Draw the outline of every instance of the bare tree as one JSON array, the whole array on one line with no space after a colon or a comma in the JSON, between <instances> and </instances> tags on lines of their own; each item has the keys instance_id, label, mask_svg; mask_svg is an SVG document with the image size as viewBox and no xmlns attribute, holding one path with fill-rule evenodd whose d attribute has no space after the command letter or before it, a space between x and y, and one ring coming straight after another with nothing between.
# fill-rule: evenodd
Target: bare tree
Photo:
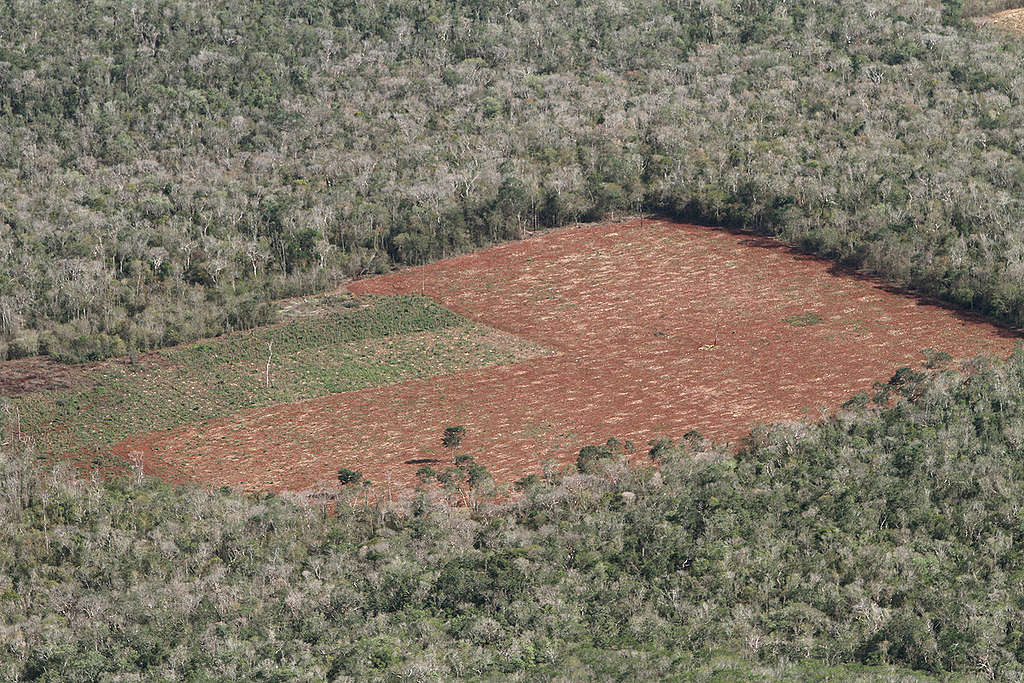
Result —
<instances>
[{"instance_id":1,"label":"bare tree","mask_svg":"<svg viewBox=\"0 0 1024 683\"><path fill-rule=\"evenodd\" d=\"M273 353L273 341L268 341L267 344L268 352L268 356L266 364L266 387L269 391L271 384L271 379L270 374L271 364Z\"/></svg>"}]
</instances>

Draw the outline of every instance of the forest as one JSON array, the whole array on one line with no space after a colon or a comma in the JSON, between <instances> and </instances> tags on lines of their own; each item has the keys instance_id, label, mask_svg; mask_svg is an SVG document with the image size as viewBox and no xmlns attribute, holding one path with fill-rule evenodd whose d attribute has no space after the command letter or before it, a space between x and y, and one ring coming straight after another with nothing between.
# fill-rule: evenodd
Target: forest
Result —
<instances>
[{"instance_id":1,"label":"forest","mask_svg":"<svg viewBox=\"0 0 1024 683\"><path fill-rule=\"evenodd\" d=\"M1005 362L982 358L944 368L941 354L930 357L931 368L902 368L870 394L858 394L828 420L755 427L737 452L712 445L696 433L652 444L640 466L627 466L614 443L584 448L576 465L522 478L513 501L452 507L423 493L406 505L359 504L361 486L332 506L312 506L296 497L172 486L139 475L85 482L59 470L42 472L12 433L5 434L0 465L0 674L7 679L97 680L140 675L155 679L342 680L560 679L701 680L923 680L949 672L987 679L1019 680L1024 673L1024 526L1024 349L1023 345ZM468 462L448 471L486 488L489 478Z\"/></svg>"},{"instance_id":2,"label":"forest","mask_svg":"<svg viewBox=\"0 0 1024 683\"><path fill-rule=\"evenodd\" d=\"M135 354L275 322L277 299L333 290L347 280L420 264L570 223L647 214L756 233L1010 326L1024 326L1024 40L978 24L977 17L1015 5L1005 0L558 0L256 0L81 0L0 0L0 361L44 354L70 364L132 353L122 386L136 386ZM569 465L551 463L507 486L458 448L465 427L453 423L436 436L451 464L424 466L409 500L387 501L372 473L341 468L330 492L309 496L171 484L133 470L104 478L43 457L19 412L0 396L0 680L866 680L1023 680L1024 671L1024 343L1009 358L956 361L937 349L820 419L755 425L739 444L716 444L695 431L647 444L592 443ZM356 337L380 327L467 327L454 313L397 300L360 313ZM75 430L78 403L53 402L54 442L121 438L115 409L95 428ZM175 351L222 381L217 352L235 342L229 336ZM289 327L252 336L269 349L286 352ZM318 359L355 387L339 352ZM175 411L204 407L164 395ZM317 334L329 317L297 323ZM97 380L98 393L128 395ZM472 361L461 345L450 364Z\"/></svg>"},{"instance_id":3,"label":"forest","mask_svg":"<svg viewBox=\"0 0 1024 683\"><path fill-rule=\"evenodd\" d=\"M984 0L861 0L851 3L792 0L583 2L297 1L93 0L68 8L39 0L6 0L0 13L0 358L46 354L71 362L161 347L272 321L274 298L328 289L344 279L435 259L556 225L644 211L753 230L1013 325L1024 323L1024 146L1024 46L974 23L970 17L1008 5Z\"/></svg>"}]
</instances>

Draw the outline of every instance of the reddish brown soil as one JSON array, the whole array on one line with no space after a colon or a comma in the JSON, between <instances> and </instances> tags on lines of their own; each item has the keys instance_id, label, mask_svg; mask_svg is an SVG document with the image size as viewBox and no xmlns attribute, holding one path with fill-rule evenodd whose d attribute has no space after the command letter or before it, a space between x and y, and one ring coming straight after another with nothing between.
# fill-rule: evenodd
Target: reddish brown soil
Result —
<instances>
[{"instance_id":1,"label":"reddish brown soil","mask_svg":"<svg viewBox=\"0 0 1024 683\"><path fill-rule=\"evenodd\" d=\"M539 469L546 458L571 461L582 445L602 442L612 436L645 446L652 438L677 437L694 428L717 440L737 439L755 422L818 417L903 365L919 366L923 347L936 347L962 359L980 353L1006 354L1017 335L970 317L895 291L873 280L831 272L829 263L784 249L774 241L689 225L635 222L567 229L430 265L353 283L349 290L358 295L421 291L470 318L551 346L557 355L510 366L488 368L244 412L212 423L140 436L118 446L119 455L140 454L150 472L166 477L255 489L301 489L333 478L339 466L360 470L378 485L407 486L422 463L449 464L439 440L446 425L463 424L468 431L459 452L473 455L503 482ZM809 313L820 315L821 323L802 326L787 321Z\"/></svg>"}]
</instances>

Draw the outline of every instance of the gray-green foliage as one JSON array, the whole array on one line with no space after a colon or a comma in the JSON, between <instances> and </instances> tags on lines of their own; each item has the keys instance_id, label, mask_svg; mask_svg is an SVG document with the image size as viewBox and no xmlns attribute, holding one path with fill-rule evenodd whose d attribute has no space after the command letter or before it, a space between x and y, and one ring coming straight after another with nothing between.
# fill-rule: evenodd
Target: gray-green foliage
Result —
<instances>
[{"instance_id":1,"label":"gray-green foliage","mask_svg":"<svg viewBox=\"0 0 1024 683\"><path fill-rule=\"evenodd\" d=\"M59 3L9 0L0 20L0 354L23 355L44 351L69 359L93 358L263 323L272 317L266 299L322 287L333 278L437 258L543 226L644 208L775 232L790 242L1017 323L1024 322L1022 234L1024 52L1018 42L999 42L960 17L982 7L934 0L692 2L568 3L281 2L107 1L79 3L72 13Z\"/></svg>"},{"instance_id":2,"label":"gray-green foliage","mask_svg":"<svg viewBox=\"0 0 1024 683\"><path fill-rule=\"evenodd\" d=\"M141 478L81 483L62 473L40 477L7 437L0 471L0 676L84 681L138 672L150 677L302 678L615 677L711 677L912 679L912 675L857 667L894 666L933 676L945 672L1018 681L1024 670L1024 588L1022 582L1024 485L1024 350L1004 364L981 359L963 371L902 369L871 398L862 396L822 424L778 425L754 430L736 455L690 435L673 448L659 444L660 468L630 468L608 458L585 473L551 473L525 481L521 498L499 506L449 508L418 498L404 507L350 506L343 499L334 513L281 496L176 488Z\"/></svg>"}]
</instances>

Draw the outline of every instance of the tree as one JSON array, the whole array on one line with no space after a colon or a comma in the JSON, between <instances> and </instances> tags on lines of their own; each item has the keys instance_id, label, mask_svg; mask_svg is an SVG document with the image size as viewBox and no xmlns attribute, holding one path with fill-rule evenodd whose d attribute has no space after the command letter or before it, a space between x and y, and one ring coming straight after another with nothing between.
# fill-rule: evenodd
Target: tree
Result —
<instances>
[{"instance_id":1,"label":"tree","mask_svg":"<svg viewBox=\"0 0 1024 683\"><path fill-rule=\"evenodd\" d=\"M362 473L358 471L343 467L338 470L338 480L343 485L358 483L362 478Z\"/></svg>"},{"instance_id":2,"label":"tree","mask_svg":"<svg viewBox=\"0 0 1024 683\"><path fill-rule=\"evenodd\" d=\"M457 448L461 443L466 431L465 427L461 425L451 426L445 428L443 436L441 440L443 446L447 449L451 450Z\"/></svg>"},{"instance_id":3,"label":"tree","mask_svg":"<svg viewBox=\"0 0 1024 683\"><path fill-rule=\"evenodd\" d=\"M609 447L588 445L581 448L577 458L576 465L579 472L589 474L600 472L601 463L607 461L613 457L613 453Z\"/></svg>"}]
</instances>

